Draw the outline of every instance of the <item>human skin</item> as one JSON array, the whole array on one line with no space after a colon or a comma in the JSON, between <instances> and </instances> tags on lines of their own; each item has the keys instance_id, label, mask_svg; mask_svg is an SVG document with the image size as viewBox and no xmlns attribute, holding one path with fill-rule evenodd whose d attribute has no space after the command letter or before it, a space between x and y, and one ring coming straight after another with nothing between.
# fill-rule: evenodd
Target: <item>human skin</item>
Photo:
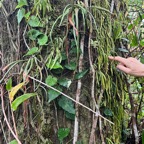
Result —
<instances>
[{"instance_id":1,"label":"human skin","mask_svg":"<svg viewBox=\"0 0 144 144\"><path fill-rule=\"evenodd\" d=\"M135 76L142 77L144 76L144 64L143 64L138 60L136 58L128 57L130 58L125 58L118 56L114 57L112 56L107 57L111 60L119 62L119 64L117 66L118 69L126 73L127 74Z\"/></svg>"}]
</instances>

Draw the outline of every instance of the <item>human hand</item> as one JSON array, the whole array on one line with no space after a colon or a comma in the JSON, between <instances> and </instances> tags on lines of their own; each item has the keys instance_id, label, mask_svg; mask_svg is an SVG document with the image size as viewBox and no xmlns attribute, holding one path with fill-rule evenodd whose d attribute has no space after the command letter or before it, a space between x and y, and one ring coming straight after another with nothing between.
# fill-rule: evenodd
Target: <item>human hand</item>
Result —
<instances>
[{"instance_id":1,"label":"human hand","mask_svg":"<svg viewBox=\"0 0 144 144\"><path fill-rule=\"evenodd\" d=\"M114 56L109 56L109 59L112 60L119 62L119 64L117 66L118 69L130 75L137 76L142 76L140 77L144 76L144 64L143 64L138 60L135 58L130 57L128 58L123 58L119 56L113 57Z\"/></svg>"}]
</instances>

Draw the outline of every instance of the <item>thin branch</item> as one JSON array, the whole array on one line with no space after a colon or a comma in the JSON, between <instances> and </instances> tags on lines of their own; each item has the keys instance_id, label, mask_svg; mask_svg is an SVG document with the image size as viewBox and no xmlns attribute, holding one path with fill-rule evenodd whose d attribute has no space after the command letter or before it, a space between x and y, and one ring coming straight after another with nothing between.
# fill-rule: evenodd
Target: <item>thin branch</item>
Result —
<instances>
[{"instance_id":1,"label":"thin branch","mask_svg":"<svg viewBox=\"0 0 144 144\"><path fill-rule=\"evenodd\" d=\"M76 113L74 127L74 135L73 144L75 144L77 142L78 136L78 130L79 124L78 120L79 112L78 107L78 103L76 103ZM81 39L80 45L81 53L79 59L79 72L82 72L83 67L83 63L84 49L84 42L85 36L83 35ZM82 84L81 79L79 79L77 85L76 97L76 101L79 102L81 91Z\"/></svg>"},{"instance_id":2,"label":"thin branch","mask_svg":"<svg viewBox=\"0 0 144 144\"><path fill-rule=\"evenodd\" d=\"M3 93L3 88L4 87L0 86L1 97L2 109L5 120L8 127L15 139L17 140L18 144L22 144L12 129L8 121L4 108L4 102L3 98L4 94Z\"/></svg>"},{"instance_id":3,"label":"thin branch","mask_svg":"<svg viewBox=\"0 0 144 144\"><path fill-rule=\"evenodd\" d=\"M103 133L102 128L102 121L100 117L99 118L99 126L100 134L102 142L102 144L105 144Z\"/></svg>"},{"instance_id":4,"label":"thin branch","mask_svg":"<svg viewBox=\"0 0 144 144\"><path fill-rule=\"evenodd\" d=\"M134 105L133 97L130 90L130 86L128 82L127 80L127 82L128 92L130 101L131 109L131 115L133 130L135 138L135 144L139 144L139 137L138 130L136 122L136 113Z\"/></svg>"}]
</instances>

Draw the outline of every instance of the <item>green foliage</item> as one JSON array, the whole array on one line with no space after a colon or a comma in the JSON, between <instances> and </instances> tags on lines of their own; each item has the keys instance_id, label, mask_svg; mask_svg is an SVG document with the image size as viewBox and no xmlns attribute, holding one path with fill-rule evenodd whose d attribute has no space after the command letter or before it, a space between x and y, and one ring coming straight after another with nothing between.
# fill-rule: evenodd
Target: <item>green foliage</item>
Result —
<instances>
[{"instance_id":1,"label":"green foliage","mask_svg":"<svg viewBox=\"0 0 144 144\"><path fill-rule=\"evenodd\" d=\"M59 99L58 103L59 105L59 106L67 112L73 114L75 114L75 111L73 102L67 98L63 96Z\"/></svg>"},{"instance_id":2,"label":"green foliage","mask_svg":"<svg viewBox=\"0 0 144 144\"><path fill-rule=\"evenodd\" d=\"M42 25L38 17L33 15L32 15L28 21L28 24L32 27L41 27Z\"/></svg>"},{"instance_id":3,"label":"green foliage","mask_svg":"<svg viewBox=\"0 0 144 144\"><path fill-rule=\"evenodd\" d=\"M31 97L38 95L35 93L27 93L25 94L24 94L20 96L13 101L11 105L11 107L13 111L17 110L18 106L25 101Z\"/></svg>"},{"instance_id":4,"label":"green foliage","mask_svg":"<svg viewBox=\"0 0 144 144\"><path fill-rule=\"evenodd\" d=\"M34 47L30 49L25 55L26 56L30 56L37 53L38 51L39 53L39 48L38 47Z\"/></svg>"},{"instance_id":5,"label":"green foliage","mask_svg":"<svg viewBox=\"0 0 144 144\"><path fill-rule=\"evenodd\" d=\"M84 76L88 71L89 70L85 70L75 75L75 79L81 79L83 76L84 78Z\"/></svg>"},{"instance_id":6,"label":"green foliage","mask_svg":"<svg viewBox=\"0 0 144 144\"><path fill-rule=\"evenodd\" d=\"M113 12L110 12L110 4L108 0L102 2L97 0L92 2L91 6L87 3L80 1L70 3L63 8L63 4L67 1L55 1L62 4L58 7L53 0L53 4L52 6L49 0L34 0L28 3L26 0L18 0L17 8L17 17L18 25L24 28L24 33L21 37L24 41L21 45L25 44L28 49L24 51L22 59L24 59L20 69L20 76L16 79L21 82L23 78L25 82L23 90L25 94L15 99L12 103L11 108L18 111L18 106L31 97L36 95L36 93L28 93L32 91L36 92L41 96L30 103L28 107L24 106L24 113L28 108L29 118L24 118L24 122L29 122L34 130L37 125L39 132L37 136L38 141L33 143L49 143L45 139L47 132L47 137L53 140L51 135L51 125L55 127L56 122L58 127L68 123L68 125L70 120L74 120L76 111L74 104L71 100L63 96L58 92L52 89L44 87L41 81L45 81L46 84L55 88L61 92L66 93L75 99L75 92L78 87L76 83L78 80L82 82L82 86L80 95L80 101L88 106L88 107L95 108L93 101L93 95L102 114L114 122L114 126L110 125L104 121L102 121L102 128L106 127L106 131L102 131L105 138L105 142L111 144L121 142L121 133L127 134L123 131L128 129L130 106L127 90L127 86L125 81L128 77L116 70L114 62L108 62L108 55L122 55L126 57L130 55L139 56L142 62L144 61L142 56L137 53L140 49L135 51L136 47L142 48L144 45L143 37L141 32L143 26L141 22L144 17L141 11L133 17L133 12L129 13L128 18L125 18L126 1L119 1L116 7L115 3ZM78 129L82 131L83 125L90 131L92 123L90 123L93 117L89 112L85 113L81 107L79 110L80 114L78 117L80 121ZM64 140L70 133L70 128L60 128L58 131L58 138L61 144ZM140 99L142 90L142 86L139 79L133 87L135 87L135 91L139 93L139 96L135 94L135 101L140 103ZM64 124L58 119L64 120L63 115L59 117L59 111L60 107L63 111L65 117L68 118ZM12 87L12 79L9 79L6 83L6 88L8 92ZM83 140L88 139L81 131L78 136L83 139L82 142L78 141L77 143L89 143L84 141ZM83 71L79 73L80 63L80 54L84 54L82 62ZM138 120L143 116L140 106L140 112L138 112ZM29 76L39 79L39 83L30 79ZM97 135L100 144L101 140L101 136ZM80 50L83 44L84 48L84 51ZM81 121L86 118L90 121ZM45 98L46 94L48 97L48 102ZM95 133L99 132L99 128L97 128ZM125 106L127 113L124 112ZM32 134L33 130L28 133ZM48 119L46 117L49 112ZM133 4L134 1L129 1ZM85 39L82 41L82 36ZM70 126L73 127L73 122ZM22 21L24 21L23 26ZM54 135L53 130L52 135Z\"/></svg>"},{"instance_id":7,"label":"green foliage","mask_svg":"<svg viewBox=\"0 0 144 144\"><path fill-rule=\"evenodd\" d=\"M9 78L6 85L6 90L8 91L12 89L12 78Z\"/></svg>"},{"instance_id":8,"label":"green foliage","mask_svg":"<svg viewBox=\"0 0 144 144\"><path fill-rule=\"evenodd\" d=\"M24 6L28 6L27 0L18 0L18 6L17 4L16 9L20 8Z\"/></svg>"},{"instance_id":9,"label":"green foliage","mask_svg":"<svg viewBox=\"0 0 144 144\"><path fill-rule=\"evenodd\" d=\"M19 25L25 15L25 10L26 9L22 8L18 10L17 17L18 23Z\"/></svg>"},{"instance_id":10,"label":"green foliage","mask_svg":"<svg viewBox=\"0 0 144 144\"><path fill-rule=\"evenodd\" d=\"M104 110L104 114L107 116L111 116L109 117L113 116L113 114L111 110L107 108Z\"/></svg>"},{"instance_id":11,"label":"green foliage","mask_svg":"<svg viewBox=\"0 0 144 144\"><path fill-rule=\"evenodd\" d=\"M48 38L47 35L40 35L38 38L38 44L42 46L43 45L44 45L48 42Z\"/></svg>"},{"instance_id":12,"label":"green foliage","mask_svg":"<svg viewBox=\"0 0 144 144\"><path fill-rule=\"evenodd\" d=\"M65 69L66 68L70 70L75 70L76 68L76 63L74 62L70 62L70 63L65 65Z\"/></svg>"},{"instance_id":13,"label":"green foliage","mask_svg":"<svg viewBox=\"0 0 144 144\"><path fill-rule=\"evenodd\" d=\"M49 86L53 86L57 84L57 78L50 75L46 78L45 83L48 84Z\"/></svg>"},{"instance_id":14,"label":"green foliage","mask_svg":"<svg viewBox=\"0 0 144 144\"><path fill-rule=\"evenodd\" d=\"M49 90L48 91L48 95L49 101L47 102L50 102L55 99L62 94L60 94L60 93L52 89L51 89ZM63 90L59 87L57 87L57 90L61 91Z\"/></svg>"},{"instance_id":15,"label":"green foliage","mask_svg":"<svg viewBox=\"0 0 144 144\"><path fill-rule=\"evenodd\" d=\"M64 138L65 138L69 135L70 131L70 129L68 128L60 128L58 131L58 136L60 143L62 143Z\"/></svg>"},{"instance_id":16,"label":"green foliage","mask_svg":"<svg viewBox=\"0 0 144 144\"><path fill-rule=\"evenodd\" d=\"M59 84L64 87L69 88L72 82L72 81L66 78L60 78L58 81Z\"/></svg>"},{"instance_id":17,"label":"green foliage","mask_svg":"<svg viewBox=\"0 0 144 144\"><path fill-rule=\"evenodd\" d=\"M19 143L15 140L12 140L12 141L7 144L17 144Z\"/></svg>"},{"instance_id":18,"label":"green foliage","mask_svg":"<svg viewBox=\"0 0 144 144\"><path fill-rule=\"evenodd\" d=\"M29 30L27 34L30 39L32 40L36 40L39 35L43 34L43 33L37 30L33 29L32 29L30 30Z\"/></svg>"}]
</instances>

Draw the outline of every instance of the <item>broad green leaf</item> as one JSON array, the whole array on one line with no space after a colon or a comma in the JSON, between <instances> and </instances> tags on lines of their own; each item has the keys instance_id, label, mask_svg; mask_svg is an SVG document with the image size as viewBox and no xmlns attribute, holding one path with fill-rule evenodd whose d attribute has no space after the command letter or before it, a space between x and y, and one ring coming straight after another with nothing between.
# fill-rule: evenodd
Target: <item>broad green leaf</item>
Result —
<instances>
[{"instance_id":1,"label":"broad green leaf","mask_svg":"<svg viewBox=\"0 0 144 144\"><path fill-rule=\"evenodd\" d=\"M72 114L66 111L65 113L66 117L67 118L73 120L75 120L75 114Z\"/></svg>"},{"instance_id":2,"label":"broad green leaf","mask_svg":"<svg viewBox=\"0 0 144 144\"><path fill-rule=\"evenodd\" d=\"M18 0L18 6L17 4L16 9L19 8L23 7L24 6L28 6L27 0Z\"/></svg>"},{"instance_id":3,"label":"broad green leaf","mask_svg":"<svg viewBox=\"0 0 144 144\"><path fill-rule=\"evenodd\" d=\"M13 111L15 111L19 105L25 101L25 100L29 99L29 98L37 95L37 93L28 93L24 94L18 97L12 102L11 107Z\"/></svg>"},{"instance_id":4,"label":"broad green leaf","mask_svg":"<svg viewBox=\"0 0 144 144\"><path fill-rule=\"evenodd\" d=\"M62 86L67 87L65 88L69 88L70 84L71 86L72 81L66 78L60 78L58 81L58 83Z\"/></svg>"},{"instance_id":5,"label":"broad green leaf","mask_svg":"<svg viewBox=\"0 0 144 144\"><path fill-rule=\"evenodd\" d=\"M144 46L144 40L143 38L140 42L140 45L143 46Z\"/></svg>"},{"instance_id":6,"label":"broad green leaf","mask_svg":"<svg viewBox=\"0 0 144 144\"><path fill-rule=\"evenodd\" d=\"M73 102L67 98L63 96L59 99L58 103L61 108L68 112L72 114L75 114L75 111Z\"/></svg>"},{"instance_id":7,"label":"broad green leaf","mask_svg":"<svg viewBox=\"0 0 144 144\"><path fill-rule=\"evenodd\" d=\"M33 15L34 16L31 16L28 22L28 24L32 27L40 27L41 25L40 21L38 17Z\"/></svg>"},{"instance_id":8,"label":"broad green leaf","mask_svg":"<svg viewBox=\"0 0 144 144\"><path fill-rule=\"evenodd\" d=\"M6 89L7 91L11 90L12 86L12 78L9 78L6 85Z\"/></svg>"},{"instance_id":9,"label":"broad green leaf","mask_svg":"<svg viewBox=\"0 0 144 144\"><path fill-rule=\"evenodd\" d=\"M18 23L19 25L22 20L25 14L25 10L26 9L22 8L18 10L17 17Z\"/></svg>"},{"instance_id":10,"label":"broad green leaf","mask_svg":"<svg viewBox=\"0 0 144 144\"><path fill-rule=\"evenodd\" d=\"M128 29L131 30L132 30L133 26L133 24L129 24Z\"/></svg>"},{"instance_id":11,"label":"broad green leaf","mask_svg":"<svg viewBox=\"0 0 144 144\"><path fill-rule=\"evenodd\" d=\"M34 47L32 48L27 52L25 56L30 56L37 53L39 51L38 47Z\"/></svg>"},{"instance_id":12,"label":"broad green leaf","mask_svg":"<svg viewBox=\"0 0 144 144\"><path fill-rule=\"evenodd\" d=\"M136 35L133 35L132 40L130 45L133 46L138 46L138 39Z\"/></svg>"},{"instance_id":13,"label":"broad green leaf","mask_svg":"<svg viewBox=\"0 0 144 144\"><path fill-rule=\"evenodd\" d=\"M47 43L48 39L47 35L40 35L40 37L38 39L38 44L41 45L45 45Z\"/></svg>"},{"instance_id":14,"label":"broad green leaf","mask_svg":"<svg viewBox=\"0 0 144 144\"><path fill-rule=\"evenodd\" d=\"M129 51L123 48L118 48L119 51L128 53Z\"/></svg>"},{"instance_id":15,"label":"broad green leaf","mask_svg":"<svg viewBox=\"0 0 144 144\"><path fill-rule=\"evenodd\" d=\"M62 65L58 62L53 63L55 62L52 60L50 64L48 63L46 64L47 68L52 69L63 69Z\"/></svg>"},{"instance_id":16,"label":"broad green leaf","mask_svg":"<svg viewBox=\"0 0 144 144\"><path fill-rule=\"evenodd\" d=\"M50 102L55 99L62 94L60 94L60 93L52 89L49 89L48 91L48 95L49 101L47 102ZM55 88L58 89L59 91L63 91L60 89L60 87Z\"/></svg>"},{"instance_id":17,"label":"broad green leaf","mask_svg":"<svg viewBox=\"0 0 144 144\"><path fill-rule=\"evenodd\" d=\"M12 88L9 94L9 97L10 101L13 101L15 95L18 91L25 83L24 81L23 83L19 83L19 84Z\"/></svg>"},{"instance_id":18,"label":"broad green leaf","mask_svg":"<svg viewBox=\"0 0 144 144\"><path fill-rule=\"evenodd\" d=\"M75 75L75 79L81 79L88 71L89 70L85 70Z\"/></svg>"},{"instance_id":19,"label":"broad green leaf","mask_svg":"<svg viewBox=\"0 0 144 144\"><path fill-rule=\"evenodd\" d=\"M33 29L30 30L30 32L29 30L27 34L28 36L31 40L36 40L36 39L39 35L43 34L43 33L37 30Z\"/></svg>"},{"instance_id":20,"label":"broad green leaf","mask_svg":"<svg viewBox=\"0 0 144 144\"><path fill-rule=\"evenodd\" d=\"M12 140L12 141L7 144L18 144L17 140Z\"/></svg>"},{"instance_id":21,"label":"broad green leaf","mask_svg":"<svg viewBox=\"0 0 144 144\"><path fill-rule=\"evenodd\" d=\"M65 65L65 69L66 68L70 70L75 70L76 68L76 62L70 62L70 63Z\"/></svg>"},{"instance_id":22,"label":"broad green leaf","mask_svg":"<svg viewBox=\"0 0 144 144\"><path fill-rule=\"evenodd\" d=\"M53 86L57 84L57 78L50 75L46 78L45 83L48 84L49 86Z\"/></svg>"},{"instance_id":23,"label":"broad green leaf","mask_svg":"<svg viewBox=\"0 0 144 144\"><path fill-rule=\"evenodd\" d=\"M107 108L104 110L104 114L107 116L113 116L113 114L111 110Z\"/></svg>"},{"instance_id":24,"label":"broad green leaf","mask_svg":"<svg viewBox=\"0 0 144 144\"><path fill-rule=\"evenodd\" d=\"M142 144L144 144L144 128L142 131Z\"/></svg>"},{"instance_id":25,"label":"broad green leaf","mask_svg":"<svg viewBox=\"0 0 144 144\"><path fill-rule=\"evenodd\" d=\"M65 137L66 138L69 134L70 132L70 128L60 128L58 131L58 138L60 141L61 143Z\"/></svg>"},{"instance_id":26,"label":"broad green leaf","mask_svg":"<svg viewBox=\"0 0 144 144\"><path fill-rule=\"evenodd\" d=\"M30 16L31 12L29 12L25 14L24 17L28 20Z\"/></svg>"}]
</instances>

